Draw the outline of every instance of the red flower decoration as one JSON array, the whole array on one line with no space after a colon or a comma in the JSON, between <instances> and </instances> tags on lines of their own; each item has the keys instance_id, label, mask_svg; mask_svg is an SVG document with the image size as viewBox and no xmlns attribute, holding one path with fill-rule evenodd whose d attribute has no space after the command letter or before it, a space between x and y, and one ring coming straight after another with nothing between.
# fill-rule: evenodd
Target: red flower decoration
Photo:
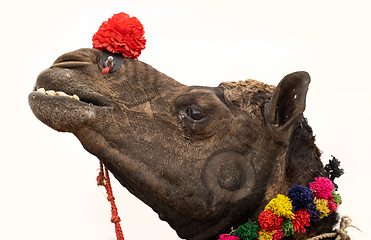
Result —
<instances>
[{"instance_id":1,"label":"red flower decoration","mask_svg":"<svg viewBox=\"0 0 371 240\"><path fill-rule=\"evenodd\" d=\"M135 17L131 17L127 14L122 12L112 16L108 21L104 21L97 32L93 36L93 49L103 50L105 49L113 53L121 53L125 57L137 59L143 49L145 48L146 40L144 37L144 29L142 25L139 20Z\"/></svg>"},{"instance_id":2,"label":"red flower decoration","mask_svg":"<svg viewBox=\"0 0 371 240\"><path fill-rule=\"evenodd\" d=\"M292 220L294 226L295 232L299 233L300 232L306 232L305 227L309 227L310 226L309 224L310 220L310 216L307 211L307 209L300 209L295 212L295 219Z\"/></svg>"},{"instance_id":3,"label":"red flower decoration","mask_svg":"<svg viewBox=\"0 0 371 240\"><path fill-rule=\"evenodd\" d=\"M258 219L261 229L264 229L269 231L271 230L275 230L280 229L284 219L283 217L279 217L276 215L270 210L266 210L261 213Z\"/></svg>"}]
</instances>

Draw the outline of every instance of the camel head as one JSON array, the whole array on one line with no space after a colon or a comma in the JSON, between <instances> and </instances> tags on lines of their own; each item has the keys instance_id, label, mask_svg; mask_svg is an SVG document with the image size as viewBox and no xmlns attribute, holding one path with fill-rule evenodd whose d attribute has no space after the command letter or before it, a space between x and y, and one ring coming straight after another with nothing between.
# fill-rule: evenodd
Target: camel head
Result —
<instances>
[{"instance_id":1,"label":"camel head","mask_svg":"<svg viewBox=\"0 0 371 240\"><path fill-rule=\"evenodd\" d=\"M294 72L284 77L276 87L253 80L220 83L219 87L185 86L147 64L129 57L113 70L103 75L102 51L95 49L80 49L58 57L51 67L41 72L37 79L34 89L29 95L29 104L36 117L45 124L58 131L72 133L79 139L85 149L102 161L124 187L158 213L160 219L168 222L182 239L213 239L250 219L256 219L268 201L279 193L284 194L294 183L306 185L317 176L323 174L323 166L319 159L319 149L315 146L311 129L302 115L310 78L307 72Z\"/></svg>"}]
</instances>

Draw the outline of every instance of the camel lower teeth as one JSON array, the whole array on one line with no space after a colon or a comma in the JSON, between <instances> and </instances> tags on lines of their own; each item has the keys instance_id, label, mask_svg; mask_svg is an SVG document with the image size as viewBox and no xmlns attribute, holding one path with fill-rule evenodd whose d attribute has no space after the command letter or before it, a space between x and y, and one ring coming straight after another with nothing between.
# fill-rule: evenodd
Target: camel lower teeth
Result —
<instances>
[{"instance_id":1,"label":"camel lower teeth","mask_svg":"<svg viewBox=\"0 0 371 240\"><path fill-rule=\"evenodd\" d=\"M57 91L57 92L53 90L49 90L47 91L43 88L38 88L37 91L38 92L51 96L62 96L71 98L76 100L80 100L78 96L76 94L72 95L72 96L65 93L61 91Z\"/></svg>"}]
</instances>

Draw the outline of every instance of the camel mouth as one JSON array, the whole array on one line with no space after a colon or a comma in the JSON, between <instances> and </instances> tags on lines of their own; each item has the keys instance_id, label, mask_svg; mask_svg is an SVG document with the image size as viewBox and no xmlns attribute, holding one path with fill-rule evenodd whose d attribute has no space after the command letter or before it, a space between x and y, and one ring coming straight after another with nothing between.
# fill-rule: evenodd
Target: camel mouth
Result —
<instances>
[{"instance_id":1,"label":"camel mouth","mask_svg":"<svg viewBox=\"0 0 371 240\"><path fill-rule=\"evenodd\" d=\"M70 94L61 91L47 90L38 87L36 90L31 92L28 97L30 107L35 116L42 122L55 130L63 132L75 132L85 126L92 124L96 121L98 115L103 113L108 114L113 108L113 106L105 100L92 94L90 95L84 95Z\"/></svg>"},{"instance_id":2,"label":"camel mouth","mask_svg":"<svg viewBox=\"0 0 371 240\"><path fill-rule=\"evenodd\" d=\"M42 88L35 87L33 94L34 93L40 93L44 95L61 101L69 99L76 101L76 103L83 103L93 105L97 107L112 107L112 103L107 100L102 96L98 94L87 94L79 93L79 95L78 95L74 93L69 94L64 92L65 91L52 90L54 89L45 90L45 88L40 87Z\"/></svg>"},{"instance_id":3,"label":"camel mouth","mask_svg":"<svg viewBox=\"0 0 371 240\"><path fill-rule=\"evenodd\" d=\"M66 53L58 57L51 66L40 74L37 80L32 94L40 93L44 95L43 98L45 101L52 100L60 102L67 101L72 104L76 103L80 104L84 103L98 107L113 107L113 103L108 100L104 95L95 91L88 86L84 86L74 80L75 74L77 68L87 67L91 65L94 65L97 58L86 53L82 53L70 52L71 53ZM66 99L73 100L72 102Z\"/></svg>"},{"instance_id":4,"label":"camel mouth","mask_svg":"<svg viewBox=\"0 0 371 240\"><path fill-rule=\"evenodd\" d=\"M80 101L80 98L75 94L71 95L67 94L66 93L62 91L46 90L43 88L37 88L36 90L37 92L45 94L49 96L60 96L67 97Z\"/></svg>"}]
</instances>

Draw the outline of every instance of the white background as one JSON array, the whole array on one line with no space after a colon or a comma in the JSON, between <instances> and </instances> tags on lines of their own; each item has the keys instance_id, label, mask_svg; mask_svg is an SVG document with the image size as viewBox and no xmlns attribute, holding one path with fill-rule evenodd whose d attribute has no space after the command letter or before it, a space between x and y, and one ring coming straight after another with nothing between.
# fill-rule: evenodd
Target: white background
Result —
<instances>
[{"instance_id":1,"label":"white background","mask_svg":"<svg viewBox=\"0 0 371 240\"><path fill-rule=\"evenodd\" d=\"M353 217L353 224L362 229L363 233L351 228L350 233L353 239L371 239L370 223L369 190L371 165L370 160L370 126L371 110L369 96L371 85L371 14L369 1L316 1L251 1L247 0L209 1L156 1L150 0L90 1L68 0L60 1L23 0L2 2L0 18L1 34L1 107L0 182L1 186L0 205L0 239L75 240L87 239L98 240L115 240L113 225L110 221L110 207L96 183L98 160L84 150L78 140L71 133L59 133L44 125L33 116L27 102L27 95L32 89L38 73L50 66L59 55L80 48L92 46L91 38L102 23L114 14L123 11L138 18L144 26L146 33L147 47L139 58L182 83L192 85L217 86L220 82L242 80L251 78L275 85L287 74L299 70L308 71L312 77L305 114L317 137L317 144L323 152L322 160L326 164L333 154L340 160L346 174L337 180L343 200L339 213ZM159 239L179 239L174 231L149 208L132 196L115 181L113 186L126 240Z\"/></svg>"}]
</instances>

